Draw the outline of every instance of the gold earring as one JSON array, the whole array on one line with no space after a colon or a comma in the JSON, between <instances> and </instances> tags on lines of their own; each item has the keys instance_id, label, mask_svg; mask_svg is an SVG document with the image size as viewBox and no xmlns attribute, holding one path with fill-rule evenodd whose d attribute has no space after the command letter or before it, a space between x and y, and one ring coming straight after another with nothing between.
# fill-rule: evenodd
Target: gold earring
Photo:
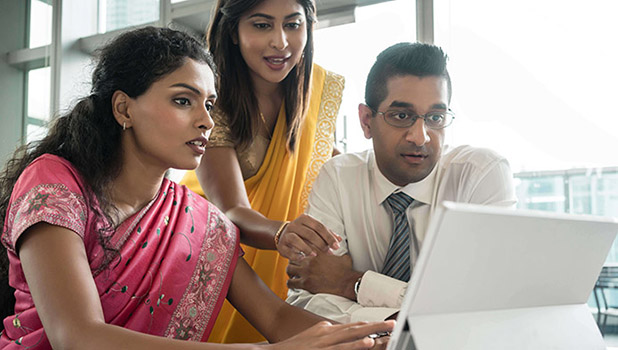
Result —
<instances>
[{"instance_id":1,"label":"gold earring","mask_svg":"<svg viewBox=\"0 0 618 350\"><path fill-rule=\"evenodd\" d=\"M123 131L127 130L126 129L126 122L123 122Z\"/></svg>"}]
</instances>

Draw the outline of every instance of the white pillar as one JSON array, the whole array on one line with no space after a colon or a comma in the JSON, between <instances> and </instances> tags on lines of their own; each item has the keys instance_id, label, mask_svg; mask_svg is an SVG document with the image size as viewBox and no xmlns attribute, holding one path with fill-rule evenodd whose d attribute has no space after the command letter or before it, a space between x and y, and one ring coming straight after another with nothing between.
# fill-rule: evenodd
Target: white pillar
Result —
<instances>
[{"instance_id":1,"label":"white pillar","mask_svg":"<svg viewBox=\"0 0 618 350\"><path fill-rule=\"evenodd\" d=\"M76 99L89 93L90 85L91 68L90 64L91 56L81 51L79 45L78 40L82 37L93 35L97 33L98 21L98 0L53 0L53 39L51 59L52 75L51 79L52 83L50 107L53 113L66 110L73 105Z\"/></svg>"}]
</instances>

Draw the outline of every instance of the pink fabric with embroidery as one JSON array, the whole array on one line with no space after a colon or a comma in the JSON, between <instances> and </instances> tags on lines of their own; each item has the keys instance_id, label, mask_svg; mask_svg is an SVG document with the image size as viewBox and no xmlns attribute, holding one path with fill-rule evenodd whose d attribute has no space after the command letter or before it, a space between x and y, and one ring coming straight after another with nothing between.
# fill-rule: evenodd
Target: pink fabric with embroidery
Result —
<instances>
[{"instance_id":1,"label":"pink fabric with embroidery","mask_svg":"<svg viewBox=\"0 0 618 350\"><path fill-rule=\"evenodd\" d=\"M83 240L103 308L106 322L144 333L194 341L206 341L226 295L237 260L241 254L238 242L238 230L216 207L186 188L166 179L163 183L157 197L143 209L123 222L114 232L110 242L121 254L102 272L96 273L104 252L98 242L98 229L102 227L85 201L85 185L77 171L67 160L47 153L33 161L22 174L14 187L1 242L7 247L10 263L10 283L16 290L16 314L4 320L4 331L0 338L0 349L51 349L29 292L19 258L15 253L14 246L21 234L29 227L41 221L68 228L80 236Z\"/></svg>"}]
</instances>

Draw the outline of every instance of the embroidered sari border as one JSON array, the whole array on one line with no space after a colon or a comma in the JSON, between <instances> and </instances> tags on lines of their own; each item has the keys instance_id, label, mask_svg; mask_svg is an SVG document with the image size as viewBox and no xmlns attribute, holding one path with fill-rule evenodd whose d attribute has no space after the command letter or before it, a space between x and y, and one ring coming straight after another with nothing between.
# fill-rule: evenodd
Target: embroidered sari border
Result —
<instances>
[{"instance_id":1,"label":"embroidered sari border","mask_svg":"<svg viewBox=\"0 0 618 350\"><path fill-rule=\"evenodd\" d=\"M334 132L336 125L336 121L342 99L342 93L346 79L342 76L332 72L326 71L316 127L316 133L313 150L305 183L301 192L300 205L303 211L306 209L307 201L314 182L323 164L331 157L334 143Z\"/></svg>"}]
</instances>

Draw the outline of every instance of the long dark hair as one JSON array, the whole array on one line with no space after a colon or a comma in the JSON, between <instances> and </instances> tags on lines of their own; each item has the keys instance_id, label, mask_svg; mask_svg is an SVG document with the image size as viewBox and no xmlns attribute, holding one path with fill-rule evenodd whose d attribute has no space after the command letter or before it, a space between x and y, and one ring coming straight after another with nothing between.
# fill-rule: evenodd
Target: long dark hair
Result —
<instances>
[{"instance_id":1,"label":"long dark hair","mask_svg":"<svg viewBox=\"0 0 618 350\"><path fill-rule=\"evenodd\" d=\"M0 227L4 227L6 214L13 187L25 168L38 157L46 153L57 155L70 161L80 173L88 187L86 195L87 204L105 225L98 233L99 242L106 251L106 258L98 269L103 270L119 253L107 244L114 230L116 209L113 205L109 193L110 185L119 173L122 159L121 138L122 127L117 123L112 113L111 99L114 92L120 90L133 98L140 96L157 80L181 67L188 58L208 64L215 73L215 66L209 54L199 41L185 33L165 28L146 27L121 34L98 52L98 62L92 76L91 94L79 100L70 112L55 119L46 137L41 140L19 147L0 175ZM8 284L8 259L6 249L3 244L0 253L0 315L2 319L14 313L14 291Z\"/></svg>"},{"instance_id":2,"label":"long dark hair","mask_svg":"<svg viewBox=\"0 0 618 350\"><path fill-rule=\"evenodd\" d=\"M213 56L219 72L217 108L223 112L228 119L231 131L236 144L241 147L247 147L255 135L258 119L251 117L259 114L258 104L249 77L249 69L243 58L238 45L234 44L233 39L237 35L239 19L245 13L266 0L219 0L207 35L208 48ZM313 0L296 0L304 9L307 21L307 42L301 59L282 82L287 126L287 146L290 151L294 150L300 127L307 109L310 91L310 82L313 60L313 26L315 19L315 6Z\"/></svg>"}]
</instances>

